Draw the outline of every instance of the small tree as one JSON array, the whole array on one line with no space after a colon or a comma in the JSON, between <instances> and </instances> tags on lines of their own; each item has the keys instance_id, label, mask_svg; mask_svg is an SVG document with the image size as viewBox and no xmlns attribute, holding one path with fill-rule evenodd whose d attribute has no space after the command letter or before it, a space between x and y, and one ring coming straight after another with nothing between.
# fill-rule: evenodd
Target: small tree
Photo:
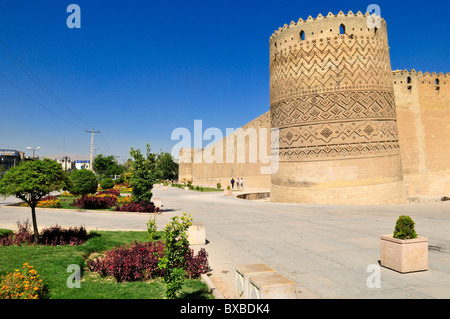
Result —
<instances>
[{"instance_id":1,"label":"small tree","mask_svg":"<svg viewBox=\"0 0 450 319\"><path fill-rule=\"evenodd\" d=\"M104 177L109 177L122 174L123 173L125 169L124 165L120 165L117 161L115 157L112 155L107 156L103 156L101 153L94 158L93 163L93 169L97 175Z\"/></svg>"},{"instance_id":2,"label":"small tree","mask_svg":"<svg viewBox=\"0 0 450 319\"><path fill-rule=\"evenodd\" d=\"M166 225L164 231L164 249L163 256L159 259L158 266L163 272L163 280L165 284L165 294L168 299L174 299L177 293L182 287L186 274L185 270L186 266L186 256L189 252L189 242L187 236L187 230L192 224L192 218L184 213L179 220L178 216L173 217L171 222Z\"/></svg>"},{"instance_id":3,"label":"small tree","mask_svg":"<svg viewBox=\"0 0 450 319\"><path fill-rule=\"evenodd\" d=\"M160 152L162 153L157 156L157 166L158 174L159 178L164 179L172 180L173 179L177 179L178 173L178 165L173 159L172 155L170 153L166 153Z\"/></svg>"},{"instance_id":4,"label":"small tree","mask_svg":"<svg viewBox=\"0 0 450 319\"><path fill-rule=\"evenodd\" d=\"M77 195L82 195L82 208L85 208L84 200L86 195L95 193L97 191L98 185L97 179L95 175L91 170L86 169L83 169L72 172L69 177L69 189L72 194Z\"/></svg>"},{"instance_id":5,"label":"small tree","mask_svg":"<svg viewBox=\"0 0 450 319\"><path fill-rule=\"evenodd\" d=\"M40 199L54 191L58 191L67 187L67 176L61 165L54 161L47 158L42 160L28 161L20 163L19 165L11 168L4 176L0 182L0 195L7 196L14 196L26 202L31 208L35 244L37 243L39 234L37 224L35 209Z\"/></svg>"},{"instance_id":6,"label":"small tree","mask_svg":"<svg viewBox=\"0 0 450 319\"><path fill-rule=\"evenodd\" d=\"M132 196L134 201L138 203L143 202L151 202L152 194L152 188L158 177L156 166L156 155L151 153L149 144L147 143L147 148L145 158L139 149L137 150L131 148L130 153L134 160L132 164L131 171L132 173L130 177L130 187L132 187Z\"/></svg>"}]
</instances>

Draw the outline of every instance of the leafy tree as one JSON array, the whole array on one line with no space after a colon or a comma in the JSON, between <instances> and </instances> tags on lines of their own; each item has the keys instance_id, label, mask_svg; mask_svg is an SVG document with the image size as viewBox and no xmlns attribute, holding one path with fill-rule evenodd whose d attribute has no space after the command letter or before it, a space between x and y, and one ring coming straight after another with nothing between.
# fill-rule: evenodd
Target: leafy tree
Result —
<instances>
[{"instance_id":1,"label":"leafy tree","mask_svg":"<svg viewBox=\"0 0 450 319\"><path fill-rule=\"evenodd\" d=\"M170 153L166 153L160 152L162 153L157 156L157 171L158 169L159 178L166 179L176 179L178 175L178 165L173 159L172 155Z\"/></svg>"},{"instance_id":2,"label":"leafy tree","mask_svg":"<svg viewBox=\"0 0 450 319\"><path fill-rule=\"evenodd\" d=\"M131 174L129 183L132 188L132 196L135 202L139 203L142 202L146 202L150 203L152 196L152 188L158 177L156 159L156 155L151 153L150 145L147 142L146 147L146 155L144 156L139 149L136 150L132 147L130 151L130 156L134 159L132 165L131 170Z\"/></svg>"},{"instance_id":3,"label":"leafy tree","mask_svg":"<svg viewBox=\"0 0 450 319\"><path fill-rule=\"evenodd\" d=\"M93 161L93 169L98 175L103 176L110 176L119 175L123 173L125 169L125 167L124 166L119 164L116 159L113 155L105 156L102 155L102 154L98 154Z\"/></svg>"},{"instance_id":4,"label":"leafy tree","mask_svg":"<svg viewBox=\"0 0 450 319\"><path fill-rule=\"evenodd\" d=\"M9 169L0 182L0 194L4 196L14 196L26 202L31 209L35 244L37 243L39 234L37 224L35 209L40 199L54 191L58 191L67 188L67 176L60 164L55 161L47 159L42 160L28 161L22 162L18 165Z\"/></svg>"},{"instance_id":5,"label":"leafy tree","mask_svg":"<svg viewBox=\"0 0 450 319\"><path fill-rule=\"evenodd\" d=\"M72 194L77 195L82 195L82 208L85 208L84 201L86 195L95 193L97 191L98 185L97 179L95 175L91 170L85 169L81 169L71 173L69 176L69 189Z\"/></svg>"}]
</instances>

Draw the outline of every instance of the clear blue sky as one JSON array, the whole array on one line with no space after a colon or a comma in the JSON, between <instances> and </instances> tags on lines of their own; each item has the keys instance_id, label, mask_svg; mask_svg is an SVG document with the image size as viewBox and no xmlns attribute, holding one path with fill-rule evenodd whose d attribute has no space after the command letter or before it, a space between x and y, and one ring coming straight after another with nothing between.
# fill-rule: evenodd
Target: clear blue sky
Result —
<instances>
[{"instance_id":1,"label":"clear blue sky","mask_svg":"<svg viewBox=\"0 0 450 319\"><path fill-rule=\"evenodd\" d=\"M84 131L92 128L102 131L93 138L98 153L120 155L120 161L127 160L131 146L144 150L148 141L154 152L165 151L170 152L176 141L171 141L171 132L179 126L193 130L194 119L203 120L203 128L216 127L222 130L240 127L269 109L269 37L280 26L291 21L327 13L366 11L367 4L374 3L380 5L382 17L387 21L392 68L421 71L450 72L449 59L449 2L442 0L420 1L277 1L193 0L160 1L138 0L129 1L77 0L0 0L0 38L36 77L60 100L59 104L48 95L4 53L13 54L0 44L0 73L8 79L0 76L0 148L14 148L32 155L25 147L42 147L36 154L42 156L67 153L90 156L90 135ZM79 4L81 11L81 29L69 29L66 24L68 4Z\"/></svg>"}]
</instances>

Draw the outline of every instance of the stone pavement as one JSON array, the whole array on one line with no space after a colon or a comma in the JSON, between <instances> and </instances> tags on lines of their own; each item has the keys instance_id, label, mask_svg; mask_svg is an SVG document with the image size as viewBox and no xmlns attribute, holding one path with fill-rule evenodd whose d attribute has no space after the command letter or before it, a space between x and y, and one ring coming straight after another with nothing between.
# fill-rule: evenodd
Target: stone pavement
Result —
<instances>
[{"instance_id":1,"label":"stone pavement","mask_svg":"<svg viewBox=\"0 0 450 319\"><path fill-rule=\"evenodd\" d=\"M450 202L441 202L421 204L354 206L288 204L253 201L224 196L222 192L205 193L169 187L167 191L157 187L153 189L154 196L162 199L164 212L155 218L161 230L171 217L184 213L191 214L195 221L206 225L206 245L196 246L196 250L204 247L209 255L209 262L212 269L209 278L225 298L235 298L234 289L235 266L242 264L264 263L297 283L298 298L398 299L403 298L450 298ZM410 215L415 222L418 234L429 238L429 271L403 274L381 267L381 288L369 288L366 281L372 273L367 271L370 265L378 266L380 255L379 235L392 233L399 215ZM126 213L38 209L37 216L39 227L55 225L68 226L84 226L88 229L119 230L146 230L146 222L151 218L149 214ZM28 208L15 208L4 205L15 200L10 198L0 202L0 228L16 229L16 221L32 217Z\"/></svg>"}]
</instances>

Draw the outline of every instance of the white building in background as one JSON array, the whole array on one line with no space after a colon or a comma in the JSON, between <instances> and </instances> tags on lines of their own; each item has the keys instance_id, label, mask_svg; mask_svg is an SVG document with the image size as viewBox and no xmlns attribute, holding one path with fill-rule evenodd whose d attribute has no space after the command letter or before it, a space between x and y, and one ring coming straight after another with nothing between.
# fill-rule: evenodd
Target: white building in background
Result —
<instances>
[{"instance_id":1,"label":"white building in background","mask_svg":"<svg viewBox=\"0 0 450 319\"><path fill-rule=\"evenodd\" d=\"M75 168L75 161L73 161L69 158L63 158L61 159L57 159L56 161L62 165L63 170L69 171L73 171Z\"/></svg>"},{"instance_id":2,"label":"white building in background","mask_svg":"<svg viewBox=\"0 0 450 319\"><path fill-rule=\"evenodd\" d=\"M88 160L76 160L74 161L75 163L75 168L78 169L90 169L90 161Z\"/></svg>"}]
</instances>

